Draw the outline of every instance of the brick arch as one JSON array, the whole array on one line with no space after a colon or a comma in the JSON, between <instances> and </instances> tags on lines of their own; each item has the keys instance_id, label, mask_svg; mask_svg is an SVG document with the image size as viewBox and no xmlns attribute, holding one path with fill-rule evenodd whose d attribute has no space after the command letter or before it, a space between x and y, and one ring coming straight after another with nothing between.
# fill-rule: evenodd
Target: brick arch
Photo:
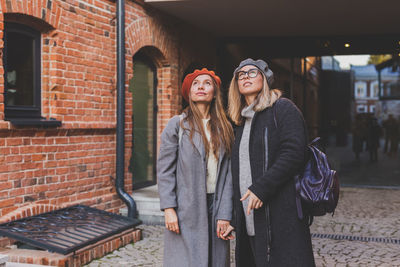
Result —
<instances>
[{"instance_id":1,"label":"brick arch","mask_svg":"<svg viewBox=\"0 0 400 267\"><path fill-rule=\"evenodd\" d=\"M20 22L27 18L31 17L35 18L33 21L34 24L37 24L38 30L45 31L55 29L57 29L59 25L62 11L57 1L53 0L35 1L34 0L28 1L24 0L20 1L2 1L2 10L6 18L8 17L12 20L17 20ZM32 21L29 22L31 25Z\"/></svg>"},{"instance_id":2,"label":"brick arch","mask_svg":"<svg viewBox=\"0 0 400 267\"><path fill-rule=\"evenodd\" d=\"M180 110L181 104L177 101L180 101L178 90L177 68L173 68L163 52L157 47L150 45L146 45L134 50L134 54L127 58L127 77L129 82L134 77L133 66L135 60L135 56L141 54L151 61L151 62L155 67L155 73L157 77L156 94L158 108L157 119L157 127L156 131L157 137L157 150L158 152L159 138L169 118L176 114ZM126 159L126 166L129 165L128 159L130 158L130 154L132 150L131 135L133 130L132 113L132 108L133 103L132 94L127 87L126 96L126 113L125 122L130 126L126 128L126 144L128 152ZM128 179L126 183L129 187L132 182Z\"/></svg>"},{"instance_id":3,"label":"brick arch","mask_svg":"<svg viewBox=\"0 0 400 267\"><path fill-rule=\"evenodd\" d=\"M157 63L161 64L157 67L166 66L172 64L171 59L173 58L172 54L175 50L171 37L161 24L156 23L152 18L148 17L143 17L132 22L126 29L126 42L130 51L130 55L134 55L136 53L141 49L147 47L153 47L160 51L160 53L164 59Z\"/></svg>"},{"instance_id":4,"label":"brick arch","mask_svg":"<svg viewBox=\"0 0 400 267\"><path fill-rule=\"evenodd\" d=\"M150 59L157 69L167 67L171 65L165 56L162 51L160 51L157 47L153 46L145 46L138 49L133 56L133 60L137 54L143 54L146 56Z\"/></svg>"},{"instance_id":5,"label":"brick arch","mask_svg":"<svg viewBox=\"0 0 400 267\"><path fill-rule=\"evenodd\" d=\"M128 55L132 58L127 59L132 61L133 56L140 50L145 52L153 61L157 68L157 77L159 82L157 86L157 96L159 100L159 107L162 112L159 117L159 123L158 136L170 117L178 113L181 109L179 89L180 83L178 79L178 62L176 38L174 38L174 33L169 30L163 24L151 17L142 17L135 20L126 27L126 42L128 50ZM132 73L129 68L133 65L129 62L126 71L130 80Z\"/></svg>"}]
</instances>

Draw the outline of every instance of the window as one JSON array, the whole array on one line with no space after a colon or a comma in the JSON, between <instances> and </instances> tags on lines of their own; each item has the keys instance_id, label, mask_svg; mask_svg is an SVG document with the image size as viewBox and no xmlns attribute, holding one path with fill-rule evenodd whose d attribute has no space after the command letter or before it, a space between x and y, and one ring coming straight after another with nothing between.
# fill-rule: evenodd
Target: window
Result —
<instances>
[{"instance_id":1,"label":"window","mask_svg":"<svg viewBox=\"0 0 400 267\"><path fill-rule=\"evenodd\" d=\"M356 82L355 85L355 98L362 98L366 97L366 91L367 87L365 82Z\"/></svg>"},{"instance_id":2,"label":"window","mask_svg":"<svg viewBox=\"0 0 400 267\"><path fill-rule=\"evenodd\" d=\"M40 118L41 114L41 81L40 77L41 69L40 50L41 52L40 37L40 32L26 26L18 24L5 22L4 34L4 51L3 56L4 68L5 94L4 98L5 104L5 115L6 119L21 118Z\"/></svg>"},{"instance_id":3,"label":"window","mask_svg":"<svg viewBox=\"0 0 400 267\"><path fill-rule=\"evenodd\" d=\"M365 105L357 105L357 113L366 113L367 111L367 106Z\"/></svg>"},{"instance_id":4,"label":"window","mask_svg":"<svg viewBox=\"0 0 400 267\"><path fill-rule=\"evenodd\" d=\"M132 151L130 160L129 169L132 173L133 183L132 185L134 189L156 184L157 125L157 70L152 60L144 54L143 50L137 53L133 58L133 77L130 83L129 89L132 93Z\"/></svg>"},{"instance_id":5,"label":"window","mask_svg":"<svg viewBox=\"0 0 400 267\"><path fill-rule=\"evenodd\" d=\"M370 97L376 99L378 99L379 95L379 86L378 81L373 81L370 85Z\"/></svg>"},{"instance_id":6,"label":"window","mask_svg":"<svg viewBox=\"0 0 400 267\"><path fill-rule=\"evenodd\" d=\"M371 105L370 107L369 105L369 112L371 113L375 113L375 105Z\"/></svg>"}]
</instances>

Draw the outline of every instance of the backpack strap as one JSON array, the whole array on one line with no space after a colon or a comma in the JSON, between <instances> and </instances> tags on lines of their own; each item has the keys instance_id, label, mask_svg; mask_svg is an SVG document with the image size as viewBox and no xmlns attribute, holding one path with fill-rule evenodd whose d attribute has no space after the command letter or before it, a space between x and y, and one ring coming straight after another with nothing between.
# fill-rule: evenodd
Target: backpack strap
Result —
<instances>
[{"instance_id":1,"label":"backpack strap","mask_svg":"<svg viewBox=\"0 0 400 267\"><path fill-rule=\"evenodd\" d=\"M179 117L180 118L179 122L178 139L178 146L181 142L183 134L183 130L181 126L182 121L184 117L183 118L183 114L180 114Z\"/></svg>"}]
</instances>

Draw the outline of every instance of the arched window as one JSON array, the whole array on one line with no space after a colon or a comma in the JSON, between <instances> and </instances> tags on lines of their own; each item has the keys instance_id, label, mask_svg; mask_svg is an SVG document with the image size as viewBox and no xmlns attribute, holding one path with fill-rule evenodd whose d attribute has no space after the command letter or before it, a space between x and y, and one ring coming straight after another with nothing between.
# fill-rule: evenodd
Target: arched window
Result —
<instances>
[{"instance_id":1,"label":"arched window","mask_svg":"<svg viewBox=\"0 0 400 267\"><path fill-rule=\"evenodd\" d=\"M157 70L151 59L142 52L138 52L133 59L133 78L131 79L129 89L132 93L132 151L129 168L133 175L133 188L136 189L146 186L152 185L156 183L156 172L157 124Z\"/></svg>"},{"instance_id":2,"label":"arched window","mask_svg":"<svg viewBox=\"0 0 400 267\"><path fill-rule=\"evenodd\" d=\"M41 118L41 33L27 26L19 24L5 22L4 35L4 54L3 52L5 90L4 94L5 112L5 119L8 120L18 118Z\"/></svg>"}]
</instances>

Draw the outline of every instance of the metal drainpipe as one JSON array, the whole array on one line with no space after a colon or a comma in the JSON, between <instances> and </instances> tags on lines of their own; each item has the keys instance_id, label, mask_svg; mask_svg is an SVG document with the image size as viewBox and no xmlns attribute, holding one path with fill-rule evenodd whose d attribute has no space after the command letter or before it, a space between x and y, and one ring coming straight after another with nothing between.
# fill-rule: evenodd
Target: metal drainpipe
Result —
<instances>
[{"instance_id":1,"label":"metal drainpipe","mask_svg":"<svg viewBox=\"0 0 400 267\"><path fill-rule=\"evenodd\" d=\"M125 8L124 10L125 5L124 0L117 0L117 114L116 143L116 190L120 198L124 201L128 208L128 217L132 219L136 217L136 205L134 200L128 193L124 191L124 172L125 168L124 155L125 142L124 138L125 122Z\"/></svg>"}]
</instances>

